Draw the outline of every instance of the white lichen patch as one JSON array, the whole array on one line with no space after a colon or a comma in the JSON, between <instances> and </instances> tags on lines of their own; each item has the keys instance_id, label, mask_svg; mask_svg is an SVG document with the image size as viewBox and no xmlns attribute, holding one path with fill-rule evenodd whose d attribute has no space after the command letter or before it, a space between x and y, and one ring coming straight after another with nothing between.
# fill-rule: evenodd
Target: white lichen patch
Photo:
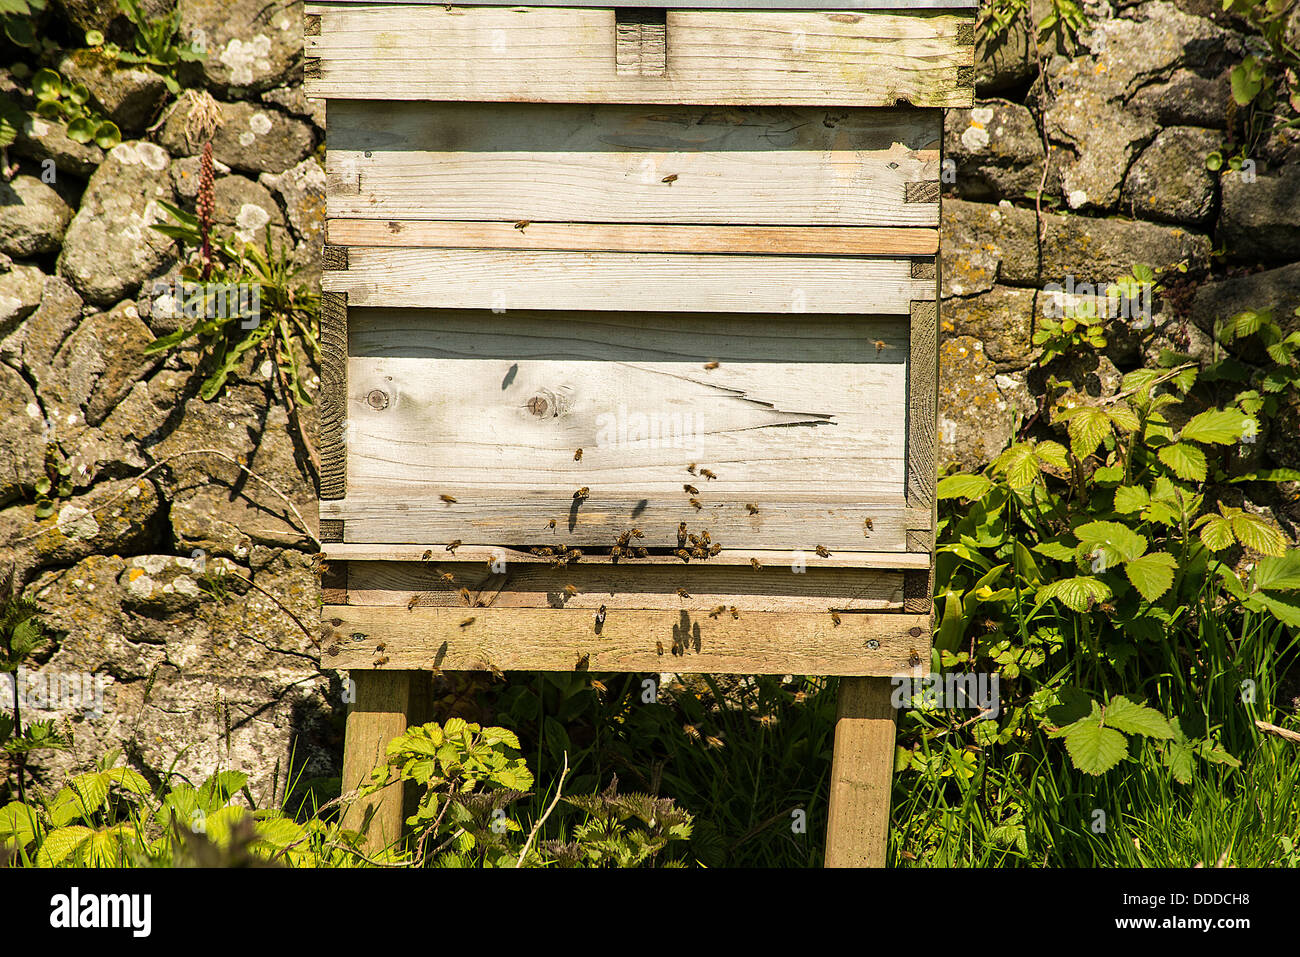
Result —
<instances>
[{"instance_id":1,"label":"white lichen patch","mask_svg":"<svg viewBox=\"0 0 1300 957\"><path fill-rule=\"evenodd\" d=\"M61 509L57 518L57 527L62 534L71 539L90 539L99 532L99 525L90 510L70 504Z\"/></svg>"},{"instance_id":2,"label":"white lichen patch","mask_svg":"<svg viewBox=\"0 0 1300 957\"><path fill-rule=\"evenodd\" d=\"M134 577L129 575L126 586L127 590L132 596L142 599L146 599L152 596L155 586L154 580L147 575L142 574Z\"/></svg>"},{"instance_id":3,"label":"white lichen patch","mask_svg":"<svg viewBox=\"0 0 1300 957\"><path fill-rule=\"evenodd\" d=\"M272 122L270 117L266 113L260 112L254 112L249 119L249 127L252 132L257 135L264 135L270 132L272 128Z\"/></svg>"},{"instance_id":4,"label":"white lichen patch","mask_svg":"<svg viewBox=\"0 0 1300 957\"><path fill-rule=\"evenodd\" d=\"M255 204L247 203L242 205L236 219L236 236L245 243L252 243L256 232L265 226L270 220L270 215L265 209Z\"/></svg>"},{"instance_id":5,"label":"white lichen patch","mask_svg":"<svg viewBox=\"0 0 1300 957\"><path fill-rule=\"evenodd\" d=\"M271 44L270 38L263 34L255 37L248 43L238 38L231 39L221 53L219 59L231 70L231 82L238 85L248 85L253 83L257 72L267 73L272 68L269 59Z\"/></svg>"}]
</instances>

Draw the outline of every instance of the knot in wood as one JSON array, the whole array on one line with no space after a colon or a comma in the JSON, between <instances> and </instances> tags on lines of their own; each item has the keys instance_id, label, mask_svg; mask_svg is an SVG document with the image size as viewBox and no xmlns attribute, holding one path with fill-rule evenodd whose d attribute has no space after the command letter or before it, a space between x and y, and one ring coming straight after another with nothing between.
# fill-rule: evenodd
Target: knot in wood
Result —
<instances>
[{"instance_id":1,"label":"knot in wood","mask_svg":"<svg viewBox=\"0 0 1300 957\"><path fill-rule=\"evenodd\" d=\"M370 392L367 397L367 401L371 408L378 410L385 410L389 405L389 397L384 391L376 389Z\"/></svg>"},{"instance_id":2,"label":"knot in wood","mask_svg":"<svg viewBox=\"0 0 1300 957\"><path fill-rule=\"evenodd\" d=\"M543 417L549 412L549 403L545 397L538 395L529 399L526 406L530 413L538 417Z\"/></svg>"}]
</instances>

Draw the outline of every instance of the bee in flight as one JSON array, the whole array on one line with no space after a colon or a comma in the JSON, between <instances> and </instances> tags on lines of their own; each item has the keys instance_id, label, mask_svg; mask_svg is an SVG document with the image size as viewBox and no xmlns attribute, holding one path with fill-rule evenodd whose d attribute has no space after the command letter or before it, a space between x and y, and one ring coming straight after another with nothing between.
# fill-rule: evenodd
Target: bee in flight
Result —
<instances>
[{"instance_id":1,"label":"bee in flight","mask_svg":"<svg viewBox=\"0 0 1300 957\"><path fill-rule=\"evenodd\" d=\"M759 509L757 505L748 502L745 506L751 516L759 513Z\"/></svg>"},{"instance_id":2,"label":"bee in flight","mask_svg":"<svg viewBox=\"0 0 1300 957\"><path fill-rule=\"evenodd\" d=\"M473 604L471 594L467 587L462 587L458 590L458 594L468 607Z\"/></svg>"},{"instance_id":3,"label":"bee in flight","mask_svg":"<svg viewBox=\"0 0 1300 957\"><path fill-rule=\"evenodd\" d=\"M713 608L709 613L709 618L719 618L727 609L725 605L720 605Z\"/></svg>"},{"instance_id":4,"label":"bee in flight","mask_svg":"<svg viewBox=\"0 0 1300 957\"><path fill-rule=\"evenodd\" d=\"M475 617L472 616L465 619L460 623L459 627L464 628L468 627L476 621Z\"/></svg>"},{"instance_id":5,"label":"bee in flight","mask_svg":"<svg viewBox=\"0 0 1300 957\"><path fill-rule=\"evenodd\" d=\"M580 590L575 585L571 584L566 584L563 589L566 595L571 598L576 596Z\"/></svg>"},{"instance_id":6,"label":"bee in flight","mask_svg":"<svg viewBox=\"0 0 1300 957\"><path fill-rule=\"evenodd\" d=\"M440 499L445 503L449 504L456 503L458 500L453 496L444 493L440 495Z\"/></svg>"},{"instance_id":7,"label":"bee in flight","mask_svg":"<svg viewBox=\"0 0 1300 957\"><path fill-rule=\"evenodd\" d=\"M433 553L432 549L427 549L421 557L421 561L423 562L431 560Z\"/></svg>"},{"instance_id":8,"label":"bee in flight","mask_svg":"<svg viewBox=\"0 0 1300 957\"><path fill-rule=\"evenodd\" d=\"M416 593L411 596L407 603L406 607L411 611L420 601L420 594Z\"/></svg>"},{"instance_id":9,"label":"bee in flight","mask_svg":"<svg viewBox=\"0 0 1300 957\"><path fill-rule=\"evenodd\" d=\"M704 370L713 370L719 368L719 362L715 361L708 361L704 366Z\"/></svg>"},{"instance_id":10,"label":"bee in flight","mask_svg":"<svg viewBox=\"0 0 1300 957\"><path fill-rule=\"evenodd\" d=\"M693 475L696 474L696 469L697 467L695 463L690 463L686 468L689 473Z\"/></svg>"},{"instance_id":11,"label":"bee in flight","mask_svg":"<svg viewBox=\"0 0 1300 957\"><path fill-rule=\"evenodd\" d=\"M522 220L514 223L514 228L518 230L524 230L527 226L531 224L531 221L527 220Z\"/></svg>"},{"instance_id":12,"label":"bee in flight","mask_svg":"<svg viewBox=\"0 0 1300 957\"><path fill-rule=\"evenodd\" d=\"M670 185L678 179L678 174L673 173L666 176L662 178L661 182L665 183Z\"/></svg>"},{"instance_id":13,"label":"bee in flight","mask_svg":"<svg viewBox=\"0 0 1300 957\"><path fill-rule=\"evenodd\" d=\"M697 498L693 497L689 499L689 503L698 510L702 510L702 505Z\"/></svg>"},{"instance_id":14,"label":"bee in flight","mask_svg":"<svg viewBox=\"0 0 1300 957\"><path fill-rule=\"evenodd\" d=\"M686 599L690 599L691 595L687 592L685 588L679 587L677 589L677 593L681 598Z\"/></svg>"}]
</instances>

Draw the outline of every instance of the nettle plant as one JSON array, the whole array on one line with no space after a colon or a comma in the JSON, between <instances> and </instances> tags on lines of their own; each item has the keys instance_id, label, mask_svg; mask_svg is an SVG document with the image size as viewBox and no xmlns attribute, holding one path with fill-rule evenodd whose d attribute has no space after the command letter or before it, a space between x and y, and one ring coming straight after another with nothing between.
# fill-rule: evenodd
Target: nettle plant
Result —
<instances>
[{"instance_id":1,"label":"nettle plant","mask_svg":"<svg viewBox=\"0 0 1300 957\"><path fill-rule=\"evenodd\" d=\"M1128 760L1158 759L1182 783L1191 780L1199 763L1238 765L1219 738L1244 744L1254 739L1253 717L1268 717L1279 671L1294 655L1300 633L1300 553L1238 494L1240 483L1294 482L1300 473L1285 469L1241 471L1241 451L1255 447L1260 421L1297 383L1300 334L1285 336L1266 311L1238 316L1220 331L1221 341L1260 340L1271 367L1257 369L1225 356L1202 370L1186 356L1166 352L1150 367L1130 371L1110 398L1090 399L1049 378L1050 425L1039 426L1038 435L1016 440L982 473L947 475L940 483L936 667L996 670L1003 680L1003 714L996 720L973 720L971 748L945 759L945 772L973 775L972 749L1025 746L1034 728L1062 741L1075 769L1096 776ZM933 771L927 748L900 757L901 766ZM1228 401L1212 404L1208 399L1234 378L1242 386ZM1074 348L1086 349L1093 339L1090 325L1075 336ZM951 734L951 725L926 735Z\"/></svg>"}]
</instances>

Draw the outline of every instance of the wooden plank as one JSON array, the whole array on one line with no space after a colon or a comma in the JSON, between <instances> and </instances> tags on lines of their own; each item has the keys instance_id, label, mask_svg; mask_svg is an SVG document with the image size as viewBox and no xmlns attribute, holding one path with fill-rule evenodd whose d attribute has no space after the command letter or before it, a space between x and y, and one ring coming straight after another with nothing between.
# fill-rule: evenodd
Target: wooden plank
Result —
<instances>
[{"instance_id":1,"label":"wooden plank","mask_svg":"<svg viewBox=\"0 0 1300 957\"><path fill-rule=\"evenodd\" d=\"M347 604L347 566L343 563L339 562L322 566L320 576L321 599L324 604Z\"/></svg>"},{"instance_id":2,"label":"wooden plank","mask_svg":"<svg viewBox=\"0 0 1300 957\"><path fill-rule=\"evenodd\" d=\"M332 101L329 114L328 213L331 218L521 222L665 223L796 226L938 226L938 203L905 202L908 182L938 180L942 120L939 111L906 109L718 108L667 106Z\"/></svg>"},{"instance_id":3,"label":"wooden plank","mask_svg":"<svg viewBox=\"0 0 1300 957\"><path fill-rule=\"evenodd\" d=\"M663 76L617 74L614 9L517 7L372 6L323 7L322 36L306 38L306 56L320 58L319 75L306 80L307 95L337 99L371 99L820 105L970 107L974 98L968 77L974 62L970 12L860 12L674 9L667 12L667 70Z\"/></svg>"},{"instance_id":4,"label":"wooden plank","mask_svg":"<svg viewBox=\"0 0 1300 957\"><path fill-rule=\"evenodd\" d=\"M348 363L347 294L337 292L323 292L321 296L320 319L321 384L318 427L321 467L319 482L319 497L324 500L342 498L346 493L346 451L344 442L347 412L348 380Z\"/></svg>"},{"instance_id":5,"label":"wooden plank","mask_svg":"<svg viewBox=\"0 0 1300 957\"><path fill-rule=\"evenodd\" d=\"M635 524L651 537L642 544L676 547L676 527L707 528L724 547L740 536L746 547L904 550L907 527L930 527L929 510L914 514L905 511L907 329L899 320L820 317L749 319L716 315L508 313L485 322L479 313L355 309L350 314L348 501L322 504L323 516L350 519L348 542L415 543L457 539L490 543L604 545ZM590 496L575 507L573 495L584 486Z\"/></svg>"},{"instance_id":6,"label":"wooden plank","mask_svg":"<svg viewBox=\"0 0 1300 957\"><path fill-rule=\"evenodd\" d=\"M911 313L908 385L908 463L907 496L909 506L920 509L933 509L935 502L937 467L937 394L938 363L937 302L914 302ZM931 539L923 550L932 550Z\"/></svg>"},{"instance_id":7,"label":"wooden plank","mask_svg":"<svg viewBox=\"0 0 1300 957\"><path fill-rule=\"evenodd\" d=\"M502 543L513 546L552 546L560 544L580 548L610 548L620 534L635 526L643 530L645 548L675 548L679 523L686 522L691 535L707 531L715 544L813 552L818 544L832 551L861 545L865 520L872 520L871 545L881 551L907 551L908 526L929 526L930 511L908 510L900 503L864 502L849 494L838 499L772 501L770 496L758 496L761 514L751 517L741 502L713 503L698 511L683 503L595 495L576 511L563 491L538 488L494 495L478 488L473 499L463 492L455 509L437 501L437 490L448 486L438 484L398 499L394 497L321 501L321 514L345 519L345 540L350 543L403 544L460 539ZM557 518L558 531L546 528L547 515ZM640 502L647 503L637 515Z\"/></svg>"},{"instance_id":8,"label":"wooden plank","mask_svg":"<svg viewBox=\"0 0 1300 957\"><path fill-rule=\"evenodd\" d=\"M828 613L756 612L740 607L738 619L728 614L715 619L685 611L608 610L597 634L595 615L559 609L483 608L468 609L326 606L322 612L326 628L321 664L323 668L375 669L377 644L384 644L385 668L461 670L573 670L586 655L584 666L592 671L629 672L684 671L715 674L775 674L884 675L909 673L911 651L928 647L928 618L896 613L844 613L837 627Z\"/></svg>"},{"instance_id":9,"label":"wooden plank","mask_svg":"<svg viewBox=\"0 0 1300 957\"><path fill-rule=\"evenodd\" d=\"M694 562L689 566L578 563L562 569L534 562L514 564L501 560L490 565L434 562L354 562L347 567L347 594L342 600L325 603L367 606L423 607L472 608L482 602L491 608L558 608L595 613L599 608L680 610L707 615L721 607L756 607L766 611L903 611L904 572L830 568L807 569L798 573L788 566L740 567ZM571 595L565 590L570 585L578 591ZM467 589L468 602L460 590Z\"/></svg>"},{"instance_id":10,"label":"wooden plank","mask_svg":"<svg viewBox=\"0 0 1300 957\"><path fill-rule=\"evenodd\" d=\"M641 253L352 247L347 271L324 273L322 290L346 293L352 307L434 307L501 311L525 309L624 310L650 304L663 311L908 315L911 302L933 294L933 282L911 279L908 259L672 254Z\"/></svg>"},{"instance_id":11,"label":"wooden plank","mask_svg":"<svg viewBox=\"0 0 1300 957\"><path fill-rule=\"evenodd\" d=\"M446 543L408 544L365 544L336 542L322 545L322 556L328 560L348 561L421 562L426 552L432 553L430 559L453 571L458 564L482 564L501 558L512 564L525 563L550 564L553 560L524 551L483 544L463 544L450 553L446 550ZM734 565L751 566L751 560L756 559L764 566L790 566L801 561L809 568L924 569L930 568L930 556L917 553L838 550L823 558L814 553L755 549L725 549L707 560L707 566ZM659 564L682 565L678 557L652 552L647 558L622 558L619 563L634 567Z\"/></svg>"},{"instance_id":12,"label":"wooden plank","mask_svg":"<svg viewBox=\"0 0 1300 957\"><path fill-rule=\"evenodd\" d=\"M400 221L333 219L327 224L330 243L348 246L523 249L679 253L757 253L787 255L848 256L934 256L938 249L938 230L920 227L815 227L670 225L650 224L530 223L522 229L511 223ZM912 261L911 278L933 278L933 261Z\"/></svg>"},{"instance_id":13,"label":"wooden plank","mask_svg":"<svg viewBox=\"0 0 1300 957\"><path fill-rule=\"evenodd\" d=\"M812 9L826 11L849 10L904 9L973 9L979 6L979 0L832 0L828 2L821 0L707 0L708 9ZM449 6L446 0L320 0L306 4L307 13L317 13L334 5L363 4L370 6L377 4L433 4ZM700 0L619 0L618 7L670 9L700 7ZM532 0L527 6L538 7L556 6L567 7L608 7L608 0ZM474 0L474 6L520 6L517 0Z\"/></svg>"},{"instance_id":14,"label":"wooden plank","mask_svg":"<svg viewBox=\"0 0 1300 957\"><path fill-rule=\"evenodd\" d=\"M616 72L620 75L637 75L664 76L667 68L667 36L665 11L661 8L644 9L615 8L616 61Z\"/></svg>"},{"instance_id":15,"label":"wooden plank","mask_svg":"<svg viewBox=\"0 0 1300 957\"><path fill-rule=\"evenodd\" d=\"M385 763L388 742L406 731L413 672L391 669L386 671L358 670L350 675L350 686L356 692L347 716L342 777L342 794L347 794L369 779L372 769ZM364 848L373 854L401 839L403 824L403 788L397 783L365 799L356 799L344 805L342 825L345 829L365 830Z\"/></svg>"},{"instance_id":16,"label":"wooden plank","mask_svg":"<svg viewBox=\"0 0 1300 957\"><path fill-rule=\"evenodd\" d=\"M889 814L896 734L896 711L891 702L892 684L886 677L842 679L840 683L832 765L825 858L825 867L885 867L888 843Z\"/></svg>"}]
</instances>

